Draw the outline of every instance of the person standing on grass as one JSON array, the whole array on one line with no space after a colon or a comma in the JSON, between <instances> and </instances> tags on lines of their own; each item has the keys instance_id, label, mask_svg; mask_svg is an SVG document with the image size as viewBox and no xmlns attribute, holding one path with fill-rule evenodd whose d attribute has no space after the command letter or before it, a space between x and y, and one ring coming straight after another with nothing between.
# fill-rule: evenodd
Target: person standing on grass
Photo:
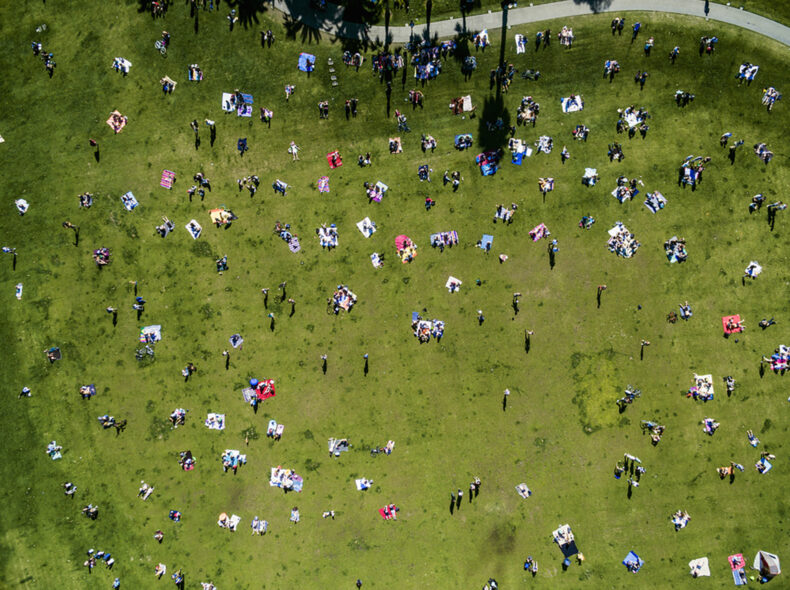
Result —
<instances>
[{"instance_id":1,"label":"person standing on grass","mask_svg":"<svg viewBox=\"0 0 790 590\"><path fill-rule=\"evenodd\" d=\"M632 31L632 36L631 43L633 43L636 39L641 28L641 24L638 20L633 26Z\"/></svg>"}]
</instances>

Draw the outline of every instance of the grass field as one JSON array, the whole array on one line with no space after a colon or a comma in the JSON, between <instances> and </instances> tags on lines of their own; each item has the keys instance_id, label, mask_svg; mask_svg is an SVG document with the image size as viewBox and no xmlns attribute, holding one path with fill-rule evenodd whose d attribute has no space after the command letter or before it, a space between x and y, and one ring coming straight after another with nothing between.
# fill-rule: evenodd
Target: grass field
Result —
<instances>
[{"instance_id":1,"label":"grass field","mask_svg":"<svg viewBox=\"0 0 790 590\"><path fill-rule=\"evenodd\" d=\"M727 555L763 549L781 554L787 540L787 389L780 376L759 373L759 359L787 340L787 217L780 212L772 232L764 211L750 216L746 206L757 192L776 202L788 189L785 100L769 113L759 104L765 84L787 90L786 48L731 27L687 18L641 14L657 46L649 59L625 37L611 39L607 15L545 25L572 24L578 40L569 52L557 46L515 57L512 37L505 39L508 61L543 72L537 84L516 78L508 95L489 90L488 73L498 60L500 32L468 82L459 71L466 44L425 89L425 108L412 111L403 100L415 81L396 77L390 109L405 109L411 129L400 155L389 155L386 138L398 134L379 77L337 65L338 87L330 86L327 58L340 65L344 42L287 32L277 12L245 12L234 32L228 32L227 8L193 18L180 2L160 21L139 11L139 3L82 5L54 0L42 4L1 4L0 151L6 215L0 221L2 245L17 248L18 260L0 258L0 294L7 311L0 320L7 344L2 427L7 458L0 467L6 516L0 525L0 586L14 588L108 588L117 575L125 588L151 588L155 564L184 569L188 589L210 579L220 588L347 588L359 577L367 588L480 588L492 575L504 590L531 584L546 588L688 587L687 561L708 555L714 575L706 586L730 584ZM556 149L482 178L473 158L483 148L504 146L505 133L488 133L485 120L512 120L523 95L532 95L543 106L536 128L520 127L515 135L532 143L541 135L553 136ZM272 125L221 113L220 94L238 88L275 113ZM615 134L616 110L631 104L650 109L650 130L645 140ZM586 561L564 572L550 531L570 522ZM643 244L632 260L617 258L606 249L607 230L622 220ZM648 471L630 499L611 471L626 452L640 457ZM677 168L688 154L713 157L698 191L677 187ZM254 414L239 392L250 377L276 379L278 393ZM419 345L410 328L412 310L447 323L443 341ZM267 484L270 467L292 467L305 479L304 492L287 494ZM164 334L151 364L135 361L139 330L160 323ZM704 406L685 397L694 373L713 373L717 398ZM325 301L342 282L360 297L352 313L328 314ZM609 195L620 174L643 179L640 196L622 205ZM480 496L451 516L448 495L480 476ZM533 244L527 232L543 221L561 247L551 270L544 240ZM668 264L662 244L673 235L686 237L689 259L683 264ZM398 261L393 240L402 232L414 238L420 253L410 265ZM739 312L749 328L740 338L722 339L720 317ZM479 105L475 119L453 117L446 105L466 93ZM313 231L323 223L338 224L338 249L323 252ZM241 449L249 459L236 476L221 471L222 450ZM82 568L89 547L112 552L114 570ZM51 80L29 46L36 38L55 54L57 69ZM271 230L276 220L291 224L303 247L296 255ZM227 231L211 225L207 211L223 204L240 217ZM442 253L429 247L430 233L457 230L461 244ZM212 182L204 201L185 197L192 175L202 170ZM717 140L727 130L746 142L732 166ZM654 449L638 427L643 418L667 425L663 441ZM745 59L761 66L756 83L739 87L733 76ZM369 205L361 183L380 179L390 187L382 203ZM490 223L497 203L519 204L512 226ZM325 453L329 437L349 437L353 450L334 460ZM639 198L658 189L668 198L668 207L653 216ZM629 382L644 392L622 415L614 403ZM722 39L714 56L698 57L696 40L710 32ZM564 115L558 101L572 92L584 95L585 111ZM309 79L295 68L300 50L316 54L316 71ZM714 469L733 460L747 467L730 486ZM647 562L636 578L619 563L632 548ZM440 183L444 169L460 170L465 179L456 195ZM119 437L95 420L106 412L130 423ZM765 448L777 455L772 472L760 476L752 466ZM688 299L694 318L671 326L664 317ZM220 511L244 517L235 535L216 527ZM236 180L253 173L262 179L257 196L238 191ZM216 143L202 124L198 150L189 121L217 120ZM756 142L765 141L777 155L767 168L751 151ZM245 338L226 371L222 354L234 332ZM228 415L223 433L203 428L207 411ZM104 122L114 108L130 118L118 136ZM751 259L766 269L756 281L741 285L741 274ZM692 514L689 527L676 533L668 519L679 508ZM474 134L473 150L454 151L451 138L462 131ZM623 68L612 84L601 77L602 62L614 58ZM189 409L186 425L172 431L167 417L177 406ZM287 426L279 443L263 436L270 417ZM376 510L389 502L401 507L397 522L382 522ZM148 304L140 322L132 309L134 280ZM163 240L153 230L164 214L176 223L176 231ZM195 471L180 471L177 453L190 449L198 461ZM91 251L109 247L113 262L101 270L92 262ZM152 47L165 27L173 36L166 59ZM367 215L379 228L367 241L353 225ZM601 181L591 189L579 183L585 167L597 167ZM672 98L678 88L697 94L694 103L680 110ZM248 535L255 514L271 523L266 537ZM345 121L343 100L359 97L360 117ZM622 141L626 160L610 164L606 145ZM43 451L53 438L65 448L62 460L52 462ZM110 69L116 55L134 63L128 78ZM699 422L708 415L722 423L714 437L705 436ZM163 168L179 175L172 192L157 185ZM165 74L179 82L172 96L163 96L157 81ZM134 498L141 479L157 488L148 502ZM577 143L570 131L582 122L592 129L588 142ZM419 151L422 132L439 140L435 154ZM536 180L554 176L557 188L542 199ZM370 447L397 441L391 456L370 457ZM324 156L338 148L346 163L331 172ZM195 242L182 227L194 217L205 229ZM141 206L125 212L119 196L131 189ZM521 568L528 554L541 564L534 581ZM98 521L86 520L79 510L90 502L101 507ZM285 198L267 188L277 177L292 185ZM59 345L64 358L50 366L42 350ZM495 236L489 255L474 246L484 232ZM261 49L259 29L277 33L275 46ZM199 85L185 79L192 62L206 73ZM31 211L20 218L12 207L14 198L28 199ZM316 102L331 100L330 120L318 120ZM643 92L631 79L636 69L651 73ZM430 164L434 182L418 182L417 166ZM465 282L458 294L443 289L450 274ZM275 298L283 280L296 312ZM95 382L96 398L83 402L77 389ZM79 209L77 194L94 192L93 208ZM227 253L230 269L218 276L213 261ZM739 385L729 399L721 381L733 375ZM373 490L356 492L357 477L374 479ZM179 372L189 361L199 370L187 383ZM357 154L371 152L372 168L356 167ZM61 223L67 220L80 227L79 245ZM588 232L576 225L588 213L598 220ZM316 183L328 174L332 192L319 195ZM533 496L523 501L513 487L527 482ZM235 142L247 136L251 150L240 158ZM298 163L286 151L292 139L302 147ZM64 481L78 484L75 500L63 495ZM773 315L779 324L762 332L757 322ZM673 67L665 56L675 44L682 54ZM373 269L369 255L383 253L385 268ZM303 521L289 524L289 509L298 505ZM520 314L510 307L514 291L522 292ZM609 285L597 310L595 287ZM572 158L562 166L558 153L565 144ZM167 519L172 508L184 513L180 524ZM290 82L297 90L288 103L282 88ZM427 194L438 202L429 212L422 205ZM25 284L21 302L12 295L18 282ZM749 447L747 428L764 443ZM166 533L161 546L151 537L158 528ZM106 306L120 309L115 328ZM640 339L652 341L640 362ZM320 518L323 510L336 510L335 521ZM527 353L523 331L535 331ZM99 141L99 162L87 142ZM503 413L502 390L513 392ZM25 384L33 397L16 399ZM267 310L260 293L271 288Z\"/></svg>"}]
</instances>

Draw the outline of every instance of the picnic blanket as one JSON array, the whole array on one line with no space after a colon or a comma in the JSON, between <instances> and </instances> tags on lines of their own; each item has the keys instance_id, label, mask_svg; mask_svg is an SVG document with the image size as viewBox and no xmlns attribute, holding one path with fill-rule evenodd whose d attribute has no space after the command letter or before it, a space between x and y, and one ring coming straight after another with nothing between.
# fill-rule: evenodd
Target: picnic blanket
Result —
<instances>
[{"instance_id":1,"label":"picnic blanket","mask_svg":"<svg viewBox=\"0 0 790 590\"><path fill-rule=\"evenodd\" d=\"M762 471L760 471L761 474L765 474L772 469L772 464L764 457L763 457L758 461L758 465L762 465Z\"/></svg>"},{"instance_id":2,"label":"picnic blanket","mask_svg":"<svg viewBox=\"0 0 790 590\"><path fill-rule=\"evenodd\" d=\"M223 111L230 113L234 112L236 110L234 105L235 101L234 95L230 93L222 93L222 101L221 103Z\"/></svg>"},{"instance_id":3,"label":"picnic blanket","mask_svg":"<svg viewBox=\"0 0 790 590\"><path fill-rule=\"evenodd\" d=\"M163 170L160 180L160 186L167 189L171 189L176 179L176 173L169 170Z\"/></svg>"},{"instance_id":4,"label":"picnic blanket","mask_svg":"<svg viewBox=\"0 0 790 590\"><path fill-rule=\"evenodd\" d=\"M139 204L131 191L129 191L120 197L125 209L128 211L131 211L136 208Z\"/></svg>"},{"instance_id":5,"label":"picnic blanket","mask_svg":"<svg viewBox=\"0 0 790 590\"><path fill-rule=\"evenodd\" d=\"M314 55L302 52L298 58L298 70L305 72L310 72L314 71L316 61L316 57Z\"/></svg>"},{"instance_id":6,"label":"picnic blanket","mask_svg":"<svg viewBox=\"0 0 790 590\"><path fill-rule=\"evenodd\" d=\"M330 192L329 180L329 176L323 176L318 179L318 187L319 193Z\"/></svg>"},{"instance_id":7,"label":"picnic blanket","mask_svg":"<svg viewBox=\"0 0 790 590\"><path fill-rule=\"evenodd\" d=\"M202 231L202 227L201 227L196 220L192 219L185 227L189 232L192 237L196 240L200 237Z\"/></svg>"},{"instance_id":8,"label":"picnic blanket","mask_svg":"<svg viewBox=\"0 0 790 590\"><path fill-rule=\"evenodd\" d=\"M329 165L332 170L338 167L342 166L342 159L338 150L328 153L326 157Z\"/></svg>"},{"instance_id":9,"label":"picnic blanket","mask_svg":"<svg viewBox=\"0 0 790 590\"><path fill-rule=\"evenodd\" d=\"M365 218L356 224L356 225L360 231L366 238L370 238L372 234L376 232L376 224L369 217L365 217Z\"/></svg>"},{"instance_id":10,"label":"picnic blanket","mask_svg":"<svg viewBox=\"0 0 790 590\"><path fill-rule=\"evenodd\" d=\"M654 191L653 193L647 193L647 197L644 203L647 208L654 214L659 210L663 209L667 203L667 199L658 191Z\"/></svg>"},{"instance_id":11,"label":"picnic blanket","mask_svg":"<svg viewBox=\"0 0 790 590\"><path fill-rule=\"evenodd\" d=\"M397 512L400 510L393 504L389 504L378 510L379 513L383 519L388 520L397 520Z\"/></svg>"},{"instance_id":12,"label":"picnic blanket","mask_svg":"<svg viewBox=\"0 0 790 590\"><path fill-rule=\"evenodd\" d=\"M561 98L561 104L563 112L568 113L573 112L577 112L583 110L584 106L584 102L581 95L572 95L571 97L567 97Z\"/></svg>"},{"instance_id":13,"label":"picnic blanket","mask_svg":"<svg viewBox=\"0 0 790 590\"><path fill-rule=\"evenodd\" d=\"M106 122L114 131L116 134L121 132L127 123L128 122L128 118L122 115L118 110L114 110Z\"/></svg>"},{"instance_id":14,"label":"picnic blanket","mask_svg":"<svg viewBox=\"0 0 790 590\"><path fill-rule=\"evenodd\" d=\"M473 136L470 134L457 134L454 139L454 144L457 149L462 150L471 147L473 140Z\"/></svg>"},{"instance_id":15,"label":"picnic blanket","mask_svg":"<svg viewBox=\"0 0 790 590\"><path fill-rule=\"evenodd\" d=\"M542 222L529 232L530 237L532 238L533 242L539 241L542 237L549 237L550 233L547 227Z\"/></svg>"},{"instance_id":16,"label":"picnic blanket","mask_svg":"<svg viewBox=\"0 0 790 590\"><path fill-rule=\"evenodd\" d=\"M290 469L284 469L278 466L271 468L270 486L275 487L279 487L285 489L289 489L296 492L301 492L303 488L303 478Z\"/></svg>"},{"instance_id":17,"label":"picnic blanket","mask_svg":"<svg viewBox=\"0 0 790 590\"><path fill-rule=\"evenodd\" d=\"M458 244L458 236L457 232L453 230L453 231L435 233L430 235L430 242L433 247L436 247L443 243L446 246L450 246Z\"/></svg>"},{"instance_id":18,"label":"picnic blanket","mask_svg":"<svg viewBox=\"0 0 790 590\"><path fill-rule=\"evenodd\" d=\"M132 67L132 63L128 60L122 57L115 57L112 66L116 71L123 72L124 74L128 74L131 67Z\"/></svg>"},{"instance_id":19,"label":"picnic blanket","mask_svg":"<svg viewBox=\"0 0 790 590\"><path fill-rule=\"evenodd\" d=\"M479 247L487 251L490 250L493 242L493 236L488 234L483 234L482 238L478 244Z\"/></svg>"},{"instance_id":20,"label":"picnic blanket","mask_svg":"<svg viewBox=\"0 0 790 590\"><path fill-rule=\"evenodd\" d=\"M289 250L293 253L298 253L301 249L300 243L298 238L295 234L288 242Z\"/></svg>"},{"instance_id":21,"label":"picnic blanket","mask_svg":"<svg viewBox=\"0 0 790 590\"><path fill-rule=\"evenodd\" d=\"M154 343L162 340L161 329L161 325L149 325L151 326L146 326L141 329L139 337L139 343Z\"/></svg>"},{"instance_id":22,"label":"picnic blanket","mask_svg":"<svg viewBox=\"0 0 790 590\"><path fill-rule=\"evenodd\" d=\"M522 498L527 499L532 493L528 487L526 483L522 483L515 486L517 492Z\"/></svg>"},{"instance_id":23,"label":"picnic blanket","mask_svg":"<svg viewBox=\"0 0 790 590\"><path fill-rule=\"evenodd\" d=\"M451 293L459 290L462 284L461 280L456 278L451 275L447 280L445 286Z\"/></svg>"},{"instance_id":24,"label":"picnic blanket","mask_svg":"<svg viewBox=\"0 0 790 590\"><path fill-rule=\"evenodd\" d=\"M237 117L252 117L253 107L249 104L240 104L237 108Z\"/></svg>"},{"instance_id":25,"label":"picnic blanket","mask_svg":"<svg viewBox=\"0 0 790 590\"><path fill-rule=\"evenodd\" d=\"M622 563L633 573L637 573L644 563L644 561L634 552L631 550Z\"/></svg>"},{"instance_id":26,"label":"picnic blanket","mask_svg":"<svg viewBox=\"0 0 790 590\"><path fill-rule=\"evenodd\" d=\"M743 331L743 327L740 325L741 319L740 315L734 315L725 316L721 317L723 329L725 334L739 333ZM728 327L730 320L736 325L734 328L730 329Z\"/></svg>"},{"instance_id":27,"label":"picnic blanket","mask_svg":"<svg viewBox=\"0 0 790 590\"><path fill-rule=\"evenodd\" d=\"M374 252L370 256L372 264L375 268L380 268L384 265L382 261L379 253Z\"/></svg>"},{"instance_id":28,"label":"picnic blanket","mask_svg":"<svg viewBox=\"0 0 790 590\"><path fill-rule=\"evenodd\" d=\"M210 210L209 212L210 216L212 222L218 225L230 225L231 222L238 218L230 211L226 210L222 207Z\"/></svg>"},{"instance_id":29,"label":"picnic blanket","mask_svg":"<svg viewBox=\"0 0 790 590\"><path fill-rule=\"evenodd\" d=\"M221 430L225 430L225 414L212 413L208 413L207 418L204 425L210 429Z\"/></svg>"},{"instance_id":30,"label":"picnic blanket","mask_svg":"<svg viewBox=\"0 0 790 590\"><path fill-rule=\"evenodd\" d=\"M373 482L371 482L365 478L355 479L355 483L357 490L362 491L364 491L370 489L370 484Z\"/></svg>"},{"instance_id":31,"label":"picnic blanket","mask_svg":"<svg viewBox=\"0 0 790 590\"><path fill-rule=\"evenodd\" d=\"M391 138L389 140L390 149L390 153L402 153L403 149L401 139L400 137Z\"/></svg>"},{"instance_id":32,"label":"picnic blanket","mask_svg":"<svg viewBox=\"0 0 790 590\"><path fill-rule=\"evenodd\" d=\"M28 211L29 207L29 203L24 199L15 199L15 205L20 213L21 214L23 215Z\"/></svg>"},{"instance_id":33,"label":"picnic blanket","mask_svg":"<svg viewBox=\"0 0 790 590\"><path fill-rule=\"evenodd\" d=\"M516 34L515 37L516 50L517 54L525 53L526 49L527 40L525 36L520 34Z\"/></svg>"},{"instance_id":34,"label":"picnic blanket","mask_svg":"<svg viewBox=\"0 0 790 590\"><path fill-rule=\"evenodd\" d=\"M693 560L689 562L690 572L690 576L695 577L710 576L710 571L708 559L707 557L704 557Z\"/></svg>"}]
</instances>

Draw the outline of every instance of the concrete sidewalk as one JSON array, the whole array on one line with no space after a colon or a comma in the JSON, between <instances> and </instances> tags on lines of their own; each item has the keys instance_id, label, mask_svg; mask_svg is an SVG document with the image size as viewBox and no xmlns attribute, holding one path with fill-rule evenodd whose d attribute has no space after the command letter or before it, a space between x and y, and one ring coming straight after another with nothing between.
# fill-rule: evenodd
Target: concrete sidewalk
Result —
<instances>
[{"instance_id":1,"label":"concrete sidewalk","mask_svg":"<svg viewBox=\"0 0 790 590\"><path fill-rule=\"evenodd\" d=\"M593 0L564 0L530 7L519 7L508 11L507 26L518 26L540 21L601 13L623 13L629 11L662 12L705 18L705 0ZM405 43L410 40L412 32L409 26L390 27L388 31L383 26L352 23L343 21L343 8L330 3L325 12L318 12L312 9L308 0L272 0L274 8L291 16L293 20L336 37L364 40L383 45L386 36L390 43ZM710 3L708 19L744 28L790 46L790 28L775 21L734 7ZM420 38L450 38L464 31L464 20L460 17L414 26L414 36ZM502 26L502 11L470 16L465 19L465 31L473 33L485 29L496 29ZM597 9L593 10L590 4L598 4Z\"/></svg>"}]
</instances>

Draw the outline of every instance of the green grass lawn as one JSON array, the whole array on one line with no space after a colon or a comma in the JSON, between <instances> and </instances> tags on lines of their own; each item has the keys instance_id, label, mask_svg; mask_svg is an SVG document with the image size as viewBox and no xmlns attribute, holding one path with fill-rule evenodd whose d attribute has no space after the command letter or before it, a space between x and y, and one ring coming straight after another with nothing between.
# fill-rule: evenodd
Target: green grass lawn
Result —
<instances>
[{"instance_id":1,"label":"green grass lawn","mask_svg":"<svg viewBox=\"0 0 790 590\"><path fill-rule=\"evenodd\" d=\"M0 224L3 245L18 248L18 261L0 258L6 355L2 423L4 439L0 576L4 588L108 588L116 575L124 588L150 587L157 562L185 572L188 589L210 579L220 588L347 588L360 577L368 588L480 588L491 575L506 589L529 583L549 588L687 587L689 560L710 556L714 585L730 584L729 553L782 552L787 536L787 390L780 376L759 373L759 358L787 340L787 213L769 230L764 211L750 216L746 205L757 192L776 202L789 187L785 133L789 120L784 100L769 114L759 105L764 84L788 89L785 48L738 29L694 19L641 15L657 46L649 59L625 37L611 40L608 15L573 20L576 45L513 56L513 38L505 39L508 61L543 72L537 84L517 78L505 96L489 90L488 73L498 60L500 32L468 82L459 72L464 43L438 79L425 85L425 108L414 111L403 101L414 79L394 80L391 109L405 109L412 132L399 134L369 59L358 73L340 64L345 42L285 30L278 12L249 12L230 34L223 10L192 18L180 3L161 21L138 11L138 2L84 6L53 0L43 4L2 4L0 131L5 214ZM542 104L538 124L515 133L531 144L542 134L554 137L554 153L534 155L517 168L506 157L495 177L481 177L473 158L483 147L503 147L505 134L487 132L486 119L512 119L524 94ZM645 140L615 134L616 110L631 103L650 109L650 130ZM569 522L587 561L564 572L550 531ZM611 471L625 452L640 456L648 471L630 499ZM606 249L607 232L617 220L625 223L643 245L632 259L619 259ZM688 154L713 157L698 191L677 187L677 168ZM239 392L250 377L276 379L278 393L254 414ZM410 331L411 312L446 321L444 340L420 346ZM303 493L286 495L267 484L271 466L293 467L305 480ZM220 96L237 88L255 96L254 118L222 114ZM164 327L153 364L135 361L139 330L150 323ZM717 398L705 406L684 397L695 373L713 373ZM332 315L324 304L338 284L347 284L360 298L352 312ZM609 195L619 175L642 178L641 195L622 205ZM480 476L480 496L450 516L448 495ZM544 242L532 243L527 232L543 221L560 244L552 271ZM689 259L685 264L668 264L662 244L673 235L686 237ZM402 232L414 238L420 253L408 266L398 261L393 241ZM720 317L740 312L749 329L739 338L722 339ZM220 456L224 449L241 449L249 459L236 475L222 473ZM114 571L82 568L89 547L112 552ZM29 46L36 38L55 54L57 70L51 80ZM447 104L465 93L478 105L477 118L452 117ZM271 230L276 220L291 224L303 247L296 255ZM461 244L442 253L429 247L431 232L457 230ZM732 167L717 140L727 130L746 142ZM314 232L323 223L338 225L340 246L324 252ZM207 211L223 204L239 216L227 231L213 227ZM733 76L744 59L761 65L756 83L739 87ZM668 426L656 449L639 431L642 418ZM614 403L629 382L642 390L642 397L620 415ZM382 203L369 205L361 184L381 180L390 187ZM497 203L519 204L512 226L490 223ZM733 460L747 467L732 485L719 480L714 469ZM201 169L212 182L204 201L184 194ZM329 437L348 437L354 448L336 460L325 453ZM563 115L558 100L572 92L584 95L585 111ZM665 194L668 207L653 216L641 203L646 190ZM714 56L697 57L697 39L712 32L722 39ZM695 310L691 321L669 325L664 317L687 299ZM216 143L201 124L199 150L188 122L208 117L217 121ZM124 434L101 429L96 417L108 413L130 422ZM619 562L633 548L648 563L635 578ZM773 472L758 476L753 465L765 447L777 455ZM300 50L316 54L316 71L309 79L295 68ZM235 332L246 340L226 371L222 352ZM220 511L244 517L235 535L216 527ZM444 170L460 170L465 179L456 195L440 183ZM253 173L262 178L258 195L239 192L236 180ZM743 286L740 275L751 259L764 264L763 276ZM767 168L751 151L757 141L767 142L777 155ZM207 411L228 415L223 433L203 428ZM668 519L679 508L692 514L690 527L676 533ZM612 84L601 78L602 63L617 58L623 70ZM114 108L130 118L118 136L104 122ZM186 425L172 431L166 416L178 406L189 409ZM266 537L250 537L248 527L255 514L271 523ZM134 279L148 304L140 322L132 311ZM99 246L111 249L112 263L99 271L90 255ZM389 502L400 506L398 522L382 522L376 510ZM177 453L190 449L198 461L194 472L180 471ZM360 99L360 116L346 122L342 102L353 96ZM165 27L173 36L166 59L152 47ZM264 436L270 417L287 427L279 443ZM677 88L697 94L694 103L680 110L672 99ZM353 225L369 215L379 230L366 240ZM540 572L530 583L521 565L528 554L539 560ZM591 189L580 184L585 167L597 167L601 182ZM166 214L177 229L163 241L153 230ZM43 451L53 438L64 447L63 460L52 462ZM473 133L473 150L453 150L453 135ZM610 164L606 145L622 141L626 160ZM134 63L125 79L109 67L117 55ZM278 34L273 48L261 49L258 31L270 27ZM704 436L700 421L710 415L723 425L713 437ZM179 175L172 192L157 185L163 168ZM536 179L554 176L557 188L543 200ZM570 134L577 123L591 127L589 142L577 143ZM164 96L157 82L165 74L179 82L172 96ZM397 441L392 456L370 457L369 448ZM134 497L142 479L157 489L146 503ZM422 132L439 140L435 154L419 151ZM118 197L131 189L141 206L125 212ZM405 153L390 156L386 139L401 134ZM325 155L339 148L345 165L330 172ZM426 162L433 168L433 183L419 183L416 168ZM287 197L273 194L269 186L277 177L291 185ZM50 366L42 350L59 345L64 359ZM362 494L353 488L355 477L373 478L374 488ZM495 236L489 255L474 246L484 232ZM192 62L206 73L199 85L185 79ZM183 227L193 217L204 229L194 242ZM20 218L12 207L14 198L28 199L31 211ZM651 75L642 93L631 76L646 67ZM261 106L275 111L271 130L256 117ZM79 513L89 501L101 507L96 522ZM465 282L458 294L443 289L449 274ZM282 280L297 309L275 300ZM331 101L330 120L318 120L316 102ZM83 402L77 389L95 382L96 398ZM77 194L94 192L93 208L79 209ZM179 371L191 360L199 370L186 384ZM218 276L213 261L227 253L230 269ZM724 392L725 374L739 382L731 399ZM527 482L533 497L522 501L513 488ZM356 167L356 156L371 152L372 168ZM328 174L332 192L318 194L317 180ZM576 225L588 213L598 220L588 232ZM240 158L235 142L247 136L251 150ZM300 162L290 161L289 141L301 145ZM81 227L78 247L62 221ZM60 485L77 483L77 498L66 498ZM327 59L336 63L338 87L331 86ZM761 332L758 321L773 315L779 324ZM682 54L673 67L665 56L675 44ZM749 447L745 430L752 429L764 445ZM385 267L373 269L370 253L384 254ZM510 308L514 291L522 292L520 314ZM289 509L297 505L301 524L288 523ZM100 162L94 159L89 137L100 143ZM171 508L184 513L180 524L167 519ZM597 310L596 285L609 285ZM295 84L296 94L286 103L284 84ZM18 282L25 284L21 302L12 296ZM506 412L501 406L504 388L512 390ZM120 308L115 328L106 306ZM653 343L639 361L640 339ZM166 533L161 546L151 537L158 528ZM320 518L323 510L336 510L335 521ZM524 330L535 331L526 354ZM25 384L34 395L16 399ZM563 144L572 159L559 163ZM271 288L267 310L260 293ZM425 195L438 202L427 212Z\"/></svg>"}]
</instances>

